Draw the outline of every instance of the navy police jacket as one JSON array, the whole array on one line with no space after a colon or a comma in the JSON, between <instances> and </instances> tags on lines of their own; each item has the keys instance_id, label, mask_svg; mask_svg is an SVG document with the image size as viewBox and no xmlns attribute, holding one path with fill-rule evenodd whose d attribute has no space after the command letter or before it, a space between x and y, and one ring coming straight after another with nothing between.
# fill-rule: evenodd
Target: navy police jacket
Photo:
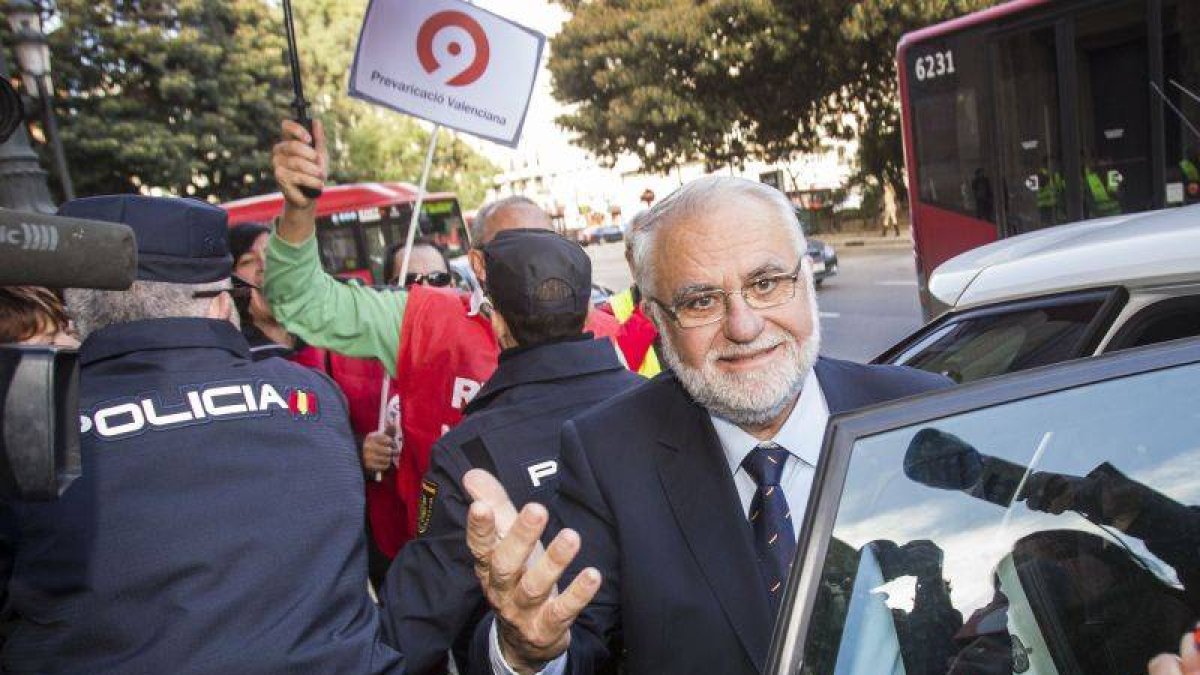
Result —
<instances>
[{"instance_id":1,"label":"navy police jacket","mask_svg":"<svg viewBox=\"0 0 1200 675\"><path fill-rule=\"evenodd\" d=\"M340 392L321 375L276 358L253 363L243 336L227 321L179 318L129 322L99 330L81 346L80 406L82 474L57 502L0 504L0 571L7 609L17 622L3 647L3 673L393 673L402 669L399 655L381 642L378 614L367 594L363 479Z\"/></svg>"},{"instance_id":2,"label":"navy police jacket","mask_svg":"<svg viewBox=\"0 0 1200 675\"><path fill-rule=\"evenodd\" d=\"M418 537L403 547L390 567L383 589L384 620L389 640L405 650L409 673L445 672L443 662L447 651L453 648L461 666L475 626L487 609L465 538L466 513L471 501L460 480L470 468L485 468L497 476L518 508L533 500L551 507L557 485L560 430L566 420L645 381L623 366L610 339L593 340L589 334L577 339L505 351L500 356L498 368L466 409L466 418L434 445L430 468L423 479L418 520Z\"/></svg>"}]
</instances>

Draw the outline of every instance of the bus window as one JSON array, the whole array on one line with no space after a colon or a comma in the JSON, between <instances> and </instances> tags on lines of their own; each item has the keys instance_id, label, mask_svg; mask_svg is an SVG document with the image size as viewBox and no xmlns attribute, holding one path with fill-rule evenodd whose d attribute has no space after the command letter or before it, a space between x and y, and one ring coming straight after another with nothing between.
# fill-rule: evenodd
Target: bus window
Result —
<instances>
[{"instance_id":1,"label":"bus window","mask_svg":"<svg viewBox=\"0 0 1200 675\"><path fill-rule=\"evenodd\" d=\"M1164 107L1165 153L1165 203L1169 206L1200 203L1200 101L1193 96L1200 96L1200 4L1190 0L1168 0L1163 8L1164 56L1164 81L1163 92L1172 105Z\"/></svg>"},{"instance_id":2,"label":"bus window","mask_svg":"<svg viewBox=\"0 0 1200 675\"><path fill-rule=\"evenodd\" d=\"M419 224L418 235L432 240L435 244L444 248L447 256L453 258L466 253L466 245L461 233L463 224L455 202L450 200L426 202L422 204L422 214ZM401 204L390 208L386 217L385 229L392 243L403 243L406 239L412 212L410 204Z\"/></svg>"},{"instance_id":3,"label":"bus window","mask_svg":"<svg viewBox=\"0 0 1200 675\"><path fill-rule=\"evenodd\" d=\"M362 230L367 258L366 263L372 274L374 279L379 280L383 279L383 266L386 256L388 245L381 222L371 224L364 224Z\"/></svg>"},{"instance_id":4,"label":"bus window","mask_svg":"<svg viewBox=\"0 0 1200 675\"><path fill-rule=\"evenodd\" d=\"M1149 135L1149 108L1144 97L1129 94L1148 88L1148 60L1144 2L1139 0L1079 17L1077 28L1076 51L1083 199L1085 216L1092 218L1152 209L1152 183Z\"/></svg>"},{"instance_id":5,"label":"bus window","mask_svg":"<svg viewBox=\"0 0 1200 675\"><path fill-rule=\"evenodd\" d=\"M920 45L907 54L907 76L912 105L913 131L921 201L953 210L990 222L996 221L993 182L990 174L990 135L986 131L985 113L990 104L986 91L985 54L978 46L980 37L970 34Z\"/></svg>"},{"instance_id":6,"label":"bus window","mask_svg":"<svg viewBox=\"0 0 1200 675\"><path fill-rule=\"evenodd\" d=\"M1067 221L1066 183L1063 169L1056 57L1056 42L1053 27L1044 27L1005 38L997 43L997 66L996 89L1001 168L1001 192L1006 208L1008 229L1011 234L1052 226Z\"/></svg>"},{"instance_id":7,"label":"bus window","mask_svg":"<svg viewBox=\"0 0 1200 675\"><path fill-rule=\"evenodd\" d=\"M330 273L335 274L356 270L359 266L357 247L353 229L349 227L318 227L317 232L319 248L324 268Z\"/></svg>"}]
</instances>

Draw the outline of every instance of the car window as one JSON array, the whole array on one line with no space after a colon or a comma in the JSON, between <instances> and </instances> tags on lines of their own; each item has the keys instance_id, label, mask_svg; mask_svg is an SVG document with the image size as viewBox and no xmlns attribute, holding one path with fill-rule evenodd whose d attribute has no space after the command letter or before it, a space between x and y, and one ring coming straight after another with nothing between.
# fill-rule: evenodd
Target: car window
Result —
<instances>
[{"instance_id":1,"label":"car window","mask_svg":"<svg viewBox=\"0 0 1200 675\"><path fill-rule=\"evenodd\" d=\"M1200 296L1185 296L1162 301L1143 309L1124 325L1108 347L1108 352L1200 335Z\"/></svg>"},{"instance_id":2,"label":"car window","mask_svg":"<svg viewBox=\"0 0 1200 675\"><path fill-rule=\"evenodd\" d=\"M1143 672L1153 654L1177 650L1179 637L1200 614L1200 415L1200 364L1192 363L1064 389L864 436L853 443L827 549L814 566L816 589L811 612L785 614L802 638L783 662L789 672L847 675L1009 673L1114 675Z\"/></svg>"},{"instance_id":3,"label":"car window","mask_svg":"<svg viewBox=\"0 0 1200 675\"><path fill-rule=\"evenodd\" d=\"M1105 306L1106 295L1092 293L1076 300L1014 305L1010 310L967 314L950 319L892 362L946 375L960 383L1050 364L1081 356L1081 348L1090 332L1089 328Z\"/></svg>"}]
</instances>

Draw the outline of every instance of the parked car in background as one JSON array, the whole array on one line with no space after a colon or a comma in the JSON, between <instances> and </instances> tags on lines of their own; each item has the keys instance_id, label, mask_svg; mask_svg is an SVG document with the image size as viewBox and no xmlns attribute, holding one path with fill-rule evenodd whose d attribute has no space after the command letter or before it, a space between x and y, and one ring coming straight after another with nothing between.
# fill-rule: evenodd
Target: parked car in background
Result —
<instances>
[{"instance_id":1,"label":"parked car in background","mask_svg":"<svg viewBox=\"0 0 1200 675\"><path fill-rule=\"evenodd\" d=\"M1004 239L957 256L936 269L928 288L946 312L877 358L875 362L907 365L944 374L961 383L1085 356L1094 355L1200 334L1200 205L1085 221Z\"/></svg>"},{"instance_id":2,"label":"parked car in background","mask_svg":"<svg viewBox=\"0 0 1200 675\"><path fill-rule=\"evenodd\" d=\"M600 226L587 226L575 231L575 240L582 246L587 246L593 242L595 232Z\"/></svg>"},{"instance_id":3,"label":"parked car in background","mask_svg":"<svg viewBox=\"0 0 1200 675\"><path fill-rule=\"evenodd\" d=\"M816 239L807 239L807 253L813 268L815 286L820 287L826 279L837 274L838 270L838 259L834 247Z\"/></svg>"},{"instance_id":4,"label":"parked car in background","mask_svg":"<svg viewBox=\"0 0 1200 675\"><path fill-rule=\"evenodd\" d=\"M619 242L624 239L624 233L621 225L613 224L606 225L590 226L578 231L577 240L583 247L592 244Z\"/></svg>"},{"instance_id":5,"label":"parked car in background","mask_svg":"<svg viewBox=\"0 0 1200 675\"><path fill-rule=\"evenodd\" d=\"M795 207L794 212L799 226L807 241L807 255L812 263L815 285L819 288L826 279L837 274L838 270L838 257L834 247L810 236L810 224L811 215L806 211Z\"/></svg>"}]
</instances>

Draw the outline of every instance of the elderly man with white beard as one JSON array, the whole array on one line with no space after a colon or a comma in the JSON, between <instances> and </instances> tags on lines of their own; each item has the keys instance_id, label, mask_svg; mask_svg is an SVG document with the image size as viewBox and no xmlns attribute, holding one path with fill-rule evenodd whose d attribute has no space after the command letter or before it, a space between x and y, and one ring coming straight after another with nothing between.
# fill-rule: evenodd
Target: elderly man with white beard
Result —
<instances>
[{"instance_id":1,"label":"elderly man with white beard","mask_svg":"<svg viewBox=\"0 0 1200 675\"><path fill-rule=\"evenodd\" d=\"M669 372L570 421L563 427L559 460L561 476L555 515L564 527L546 555L529 567L524 563L550 518L545 510L528 506L502 541L496 534L491 510L481 502L471 507L467 537L478 562L476 570L495 612L476 634L473 663L497 672L593 673L619 664L631 674L761 673L830 415L949 385L939 376L899 367L867 366L818 357L819 329L815 292L804 239L787 198L760 183L729 177L706 177L686 185L651 209L632 234L634 276L660 335Z\"/></svg>"}]
</instances>

